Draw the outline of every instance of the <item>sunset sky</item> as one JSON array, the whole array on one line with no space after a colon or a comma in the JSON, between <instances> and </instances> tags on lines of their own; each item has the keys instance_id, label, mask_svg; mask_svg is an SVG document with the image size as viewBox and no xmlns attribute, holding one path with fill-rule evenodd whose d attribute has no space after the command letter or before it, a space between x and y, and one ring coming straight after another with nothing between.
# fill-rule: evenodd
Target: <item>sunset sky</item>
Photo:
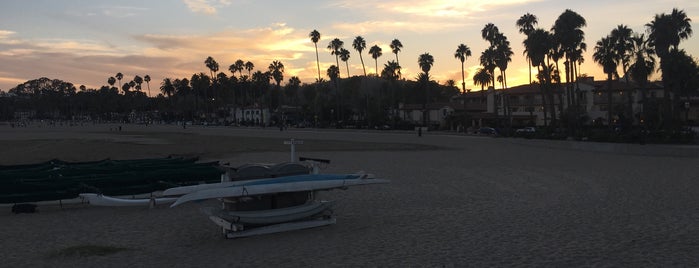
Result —
<instances>
[{"instance_id":1,"label":"sunset sky","mask_svg":"<svg viewBox=\"0 0 699 268\"><path fill-rule=\"evenodd\" d=\"M557 17L566 9L571 9L586 18L588 26L584 28L588 49L580 72L604 79L601 69L592 59L593 44L621 23L638 32L645 32L644 25L652 20L655 14L671 12L673 7L683 9L692 20L692 27L695 33L699 31L699 0L667 1L628 1L466 0L462 1L408 0L361 1L345 0L326 1L180 0L126 0L122 1L34 0L3 0L0 9L0 90L6 91L25 81L42 77L58 79L97 89L118 72L124 73L124 81L130 81L134 75L151 75L151 87L157 89L163 78L190 78L192 74L200 72L209 73L203 62L210 55L219 63L220 69L230 75L227 67L238 59L254 62L256 70L265 70L273 60L280 60L285 66L284 80L297 75L303 82L312 83L317 75L315 50L307 34L316 28L322 35L318 44L322 76L335 59L326 48L332 38L340 38L350 52L350 75L362 75L362 66L357 51L352 48L352 41L358 34L365 38L368 47L362 54L368 73L375 73L374 62L367 49L376 44L383 48L383 56L378 59L379 69L388 61L396 59L389 47L390 41L397 37L405 47L398 55L404 78L415 79L419 71L418 56L426 52L434 56L433 79L443 83L450 78L461 84L461 64L453 55L458 45L463 43L469 46L474 55L466 60L466 86L475 89L471 78L478 67L478 56L489 44L481 38L480 31L486 23L494 23L508 38L515 53L507 71L508 85L513 86L528 82L526 59L522 56L524 35L518 33L514 22L527 11L539 17L539 27L550 29ZM679 45L695 58L699 56L699 37L694 36ZM340 62L341 77L346 77L345 64Z\"/></svg>"}]
</instances>

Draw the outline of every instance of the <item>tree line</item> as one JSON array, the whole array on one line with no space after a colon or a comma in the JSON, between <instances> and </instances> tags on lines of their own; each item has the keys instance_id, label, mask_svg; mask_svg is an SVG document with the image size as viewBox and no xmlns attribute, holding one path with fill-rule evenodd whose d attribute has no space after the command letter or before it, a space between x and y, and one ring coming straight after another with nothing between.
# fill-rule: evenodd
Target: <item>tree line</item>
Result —
<instances>
[{"instance_id":1,"label":"tree line","mask_svg":"<svg viewBox=\"0 0 699 268\"><path fill-rule=\"evenodd\" d=\"M28 81L10 90L18 98L3 104L2 116L8 119L10 110L33 108L38 116L86 114L99 119L133 111L157 111L167 120L208 120L225 117L227 108L260 107L279 113L284 111L283 107L299 107L299 120L333 123L360 120L367 125L394 123L399 119L388 111L396 109L399 103L423 104L423 109L431 102L448 102L454 95L467 92L464 64L473 53L467 44L456 45L453 57L462 64L461 90L452 79L440 85L429 76L435 60L428 52L419 55L417 61L421 71L415 78L403 78L399 57L403 44L397 38L390 42L391 53L396 56L379 68L378 60L384 53L378 45L367 48L367 41L361 36L355 37L351 45L361 60L363 75L350 76L349 60L352 53L339 38L330 39L326 48L337 61L326 70L320 70L318 44L321 40L321 33L314 29L308 36L315 47L318 77L313 83L302 83L298 77L289 77L283 87L285 68L281 61L275 60L261 69L251 62L239 59L230 64L226 73L215 59L208 57L204 62L207 72L197 73L188 78L165 78L159 84L157 97L151 97L150 76L135 76L127 83L122 72L106 79L107 84L98 89L87 89L81 86L79 91L70 83L44 78ZM646 33L635 33L625 25L620 25L594 44L593 61L599 64L607 75L608 111L607 122L611 129L614 116L625 118L631 123L633 119L660 127L676 125L681 111L681 101L697 94L699 70L695 59L677 46L692 35L691 20L683 10L673 9L671 13L656 14L646 25ZM543 116L546 127L567 127L574 130L581 127L585 116L578 83L580 64L584 61L583 54L588 49L583 28L587 25L586 18L567 8L549 29L538 27L538 18L529 12L523 15L514 23L525 37L523 54L531 67L536 69L536 77L529 77L530 83L538 86L543 103ZM514 54L508 39L493 23L487 23L481 31L481 38L490 45L478 56L480 67L470 79L474 86L507 88L507 68ZM614 92L611 81L616 78L634 82L641 88L643 112L635 116L631 110L632 94L628 94L627 103L614 104L610 95ZM658 102L647 100L644 88L650 83L649 78L656 71L661 72L665 98ZM375 73L367 73L363 55L365 51L374 61ZM144 82L148 92L146 96L142 87ZM506 109L505 115L512 113Z\"/></svg>"}]
</instances>

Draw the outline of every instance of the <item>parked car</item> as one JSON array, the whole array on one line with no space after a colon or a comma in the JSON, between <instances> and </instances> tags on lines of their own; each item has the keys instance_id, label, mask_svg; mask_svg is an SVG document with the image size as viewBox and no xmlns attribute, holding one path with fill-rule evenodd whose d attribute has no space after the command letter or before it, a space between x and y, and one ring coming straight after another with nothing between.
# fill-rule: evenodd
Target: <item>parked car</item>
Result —
<instances>
[{"instance_id":1,"label":"parked car","mask_svg":"<svg viewBox=\"0 0 699 268\"><path fill-rule=\"evenodd\" d=\"M536 128L534 127L525 127L516 130L516 133L524 134L525 133L534 133L536 132Z\"/></svg>"},{"instance_id":2,"label":"parked car","mask_svg":"<svg viewBox=\"0 0 699 268\"><path fill-rule=\"evenodd\" d=\"M477 133L480 135L490 135L494 136L499 134L498 133L496 129L489 127L482 127L478 129Z\"/></svg>"}]
</instances>

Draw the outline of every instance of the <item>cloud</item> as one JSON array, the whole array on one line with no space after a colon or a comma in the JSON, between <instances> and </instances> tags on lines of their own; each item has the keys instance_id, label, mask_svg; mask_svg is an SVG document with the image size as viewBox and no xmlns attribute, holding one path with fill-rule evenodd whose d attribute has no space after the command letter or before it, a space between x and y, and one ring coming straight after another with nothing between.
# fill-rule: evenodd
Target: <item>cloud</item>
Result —
<instances>
[{"instance_id":1,"label":"cloud","mask_svg":"<svg viewBox=\"0 0 699 268\"><path fill-rule=\"evenodd\" d=\"M181 78L200 72L209 73L203 63L207 56L211 56L220 63L220 71L228 73L228 66L238 59L252 62L256 65L255 69L265 71L269 63L276 59L282 61L287 68L286 78L296 75L301 76L303 81L310 81L317 76L313 44L305 34L298 34L295 29L287 26L283 23L276 23L268 27L249 29L228 29L210 34L174 35L151 34L132 36L136 41L129 46L114 46L99 40L79 39L11 39L15 32L0 29L0 60L3 64L4 73L0 74L0 88L7 90L24 81L45 76L64 80L78 85L84 84L90 88L98 88L106 83L106 79L120 71L130 78L137 74L142 76L148 73L156 82L166 77Z\"/></svg>"},{"instance_id":2,"label":"cloud","mask_svg":"<svg viewBox=\"0 0 699 268\"><path fill-rule=\"evenodd\" d=\"M332 25L332 28L345 32L361 34L395 32L403 32L407 31L418 32L447 31L464 28L467 24L463 23L433 22L425 21L416 24L414 21L403 21L387 20L385 21L367 21L355 23L340 23Z\"/></svg>"},{"instance_id":3,"label":"cloud","mask_svg":"<svg viewBox=\"0 0 699 268\"><path fill-rule=\"evenodd\" d=\"M369 1L364 3L350 0L336 2L333 6L342 8L361 9L379 14L387 12L399 14L425 17L446 18L463 18L471 15L474 13L482 12L505 6L521 5L533 2L538 2L543 0L503 0L493 1L471 0L453 1L449 0L392 0L382 1L379 3Z\"/></svg>"},{"instance_id":4,"label":"cloud","mask_svg":"<svg viewBox=\"0 0 699 268\"><path fill-rule=\"evenodd\" d=\"M192 12L197 13L201 13L209 15L213 15L217 13L217 8L230 5L233 3L229 0L182 0L185 4Z\"/></svg>"},{"instance_id":5,"label":"cloud","mask_svg":"<svg viewBox=\"0 0 699 268\"><path fill-rule=\"evenodd\" d=\"M116 18L127 18L136 16L148 10L147 8L138 7L122 6L113 6L109 7L105 7L101 8L101 13L106 16ZM84 15L87 16L93 16L95 13L89 12Z\"/></svg>"},{"instance_id":6,"label":"cloud","mask_svg":"<svg viewBox=\"0 0 699 268\"><path fill-rule=\"evenodd\" d=\"M15 33L14 31L4 30L0 30L0 40L5 39L6 39L12 35L16 34Z\"/></svg>"}]
</instances>

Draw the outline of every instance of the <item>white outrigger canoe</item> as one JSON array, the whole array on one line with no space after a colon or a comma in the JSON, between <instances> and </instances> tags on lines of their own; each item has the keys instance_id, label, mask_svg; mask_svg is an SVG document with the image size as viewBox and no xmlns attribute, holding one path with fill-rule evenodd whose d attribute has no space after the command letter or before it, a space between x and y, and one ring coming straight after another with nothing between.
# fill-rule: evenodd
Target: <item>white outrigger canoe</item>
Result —
<instances>
[{"instance_id":1,"label":"white outrigger canoe","mask_svg":"<svg viewBox=\"0 0 699 268\"><path fill-rule=\"evenodd\" d=\"M90 193L82 193L78 195L85 200L91 205L98 206L149 206L147 205L153 206L163 204L167 204L175 202L178 198L177 197L143 198L132 199L126 198L122 198L112 197L100 194Z\"/></svg>"},{"instance_id":2,"label":"white outrigger canoe","mask_svg":"<svg viewBox=\"0 0 699 268\"><path fill-rule=\"evenodd\" d=\"M210 199L223 198L230 198L252 196L268 194L313 191L336 189L340 188L344 189L350 186L385 183L389 183L389 180L381 179L376 179L365 174L307 174L305 175L299 175L248 181L242 184L234 184L231 186L225 186L200 190L186 194L180 197L170 207L174 207L187 202Z\"/></svg>"},{"instance_id":3,"label":"white outrigger canoe","mask_svg":"<svg viewBox=\"0 0 699 268\"><path fill-rule=\"evenodd\" d=\"M210 207L205 207L200 210L209 216L215 216L230 222L235 223L258 225L264 225L281 223L301 220L319 215L332 208L334 201L311 201L304 204L296 206L282 208L263 210L242 211L226 210L220 208Z\"/></svg>"}]
</instances>

